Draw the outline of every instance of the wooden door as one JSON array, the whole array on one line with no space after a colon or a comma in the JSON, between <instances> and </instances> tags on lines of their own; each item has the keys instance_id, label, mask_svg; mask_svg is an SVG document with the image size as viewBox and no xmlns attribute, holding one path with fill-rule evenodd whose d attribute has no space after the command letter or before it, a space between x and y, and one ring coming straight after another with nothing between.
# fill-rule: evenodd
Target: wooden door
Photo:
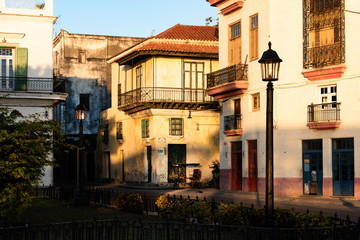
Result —
<instances>
[{"instance_id":1,"label":"wooden door","mask_svg":"<svg viewBox=\"0 0 360 240\"><path fill-rule=\"evenodd\" d=\"M238 142L231 142L231 189L234 190L242 190L242 142L240 141Z\"/></svg>"},{"instance_id":2,"label":"wooden door","mask_svg":"<svg viewBox=\"0 0 360 240\"><path fill-rule=\"evenodd\" d=\"M147 153L148 169L148 182L151 182L152 180L152 160L151 155L152 157L151 151L152 153L152 148L151 146L147 146Z\"/></svg>"},{"instance_id":3,"label":"wooden door","mask_svg":"<svg viewBox=\"0 0 360 240\"><path fill-rule=\"evenodd\" d=\"M252 141L248 141L248 187L249 191L257 191L257 141L255 140L250 140Z\"/></svg>"}]
</instances>

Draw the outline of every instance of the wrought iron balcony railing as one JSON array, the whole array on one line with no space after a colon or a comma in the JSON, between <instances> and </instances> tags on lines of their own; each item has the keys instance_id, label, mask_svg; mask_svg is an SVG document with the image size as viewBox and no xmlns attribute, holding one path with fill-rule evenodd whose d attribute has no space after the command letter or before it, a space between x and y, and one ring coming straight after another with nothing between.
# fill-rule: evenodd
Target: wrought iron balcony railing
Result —
<instances>
[{"instance_id":1,"label":"wrought iron balcony railing","mask_svg":"<svg viewBox=\"0 0 360 240\"><path fill-rule=\"evenodd\" d=\"M334 103L330 103L314 104L308 105L308 122L311 123L319 123L332 122L336 122L340 121L340 103L332 102Z\"/></svg>"},{"instance_id":2,"label":"wrought iron balcony railing","mask_svg":"<svg viewBox=\"0 0 360 240\"><path fill-rule=\"evenodd\" d=\"M0 76L0 92L12 92L16 91L25 92L41 92L45 93L58 92L65 92L65 81L61 79L53 78L45 78L23 77L4 77Z\"/></svg>"},{"instance_id":3,"label":"wrought iron balcony railing","mask_svg":"<svg viewBox=\"0 0 360 240\"><path fill-rule=\"evenodd\" d=\"M224 116L224 129L225 131L230 130L241 129L241 115L231 115L229 116Z\"/></svg>"},{"instance_id":4,"label":"wrought iron balcony railing","mask_svg":"<svg viewBox=\"0 0 360 240\"><path fill-rule=\"evenodd\" d=\"M336 44L324 46L309 48L307 49L305 62L305 68L317 68L329 66L336 65L343 63L343 53L342 48L340 43L336 43Z\"/></svg>"},{"instance_id":5,"label":"wrought iron balcony railing","mask_svg":"<svg viewBox=\"0 0 360 240\"><path fill-rule=\"evenodd\" d=\"M239 63L219 70L211 73L207 74L207 87L209 88L217 86L236 81L247 81L248 79L248 65Z\"/></svg>"},{"instance_id":6,"label":"wrought iron balcony railing","mask_svg":"<svg viewBox=\"0 0 360 240\"><path fill-rule=\"evenodd\" d=\"M215 98L211 97L206 94L206 89L191 89L177 88L155 87L143 87L145 88L140 88L118 95L118 107L122 107L133 104L137 103L158 102L171 102L194 103L212 103L216 102Z\"/></svg>"}]
</instances>

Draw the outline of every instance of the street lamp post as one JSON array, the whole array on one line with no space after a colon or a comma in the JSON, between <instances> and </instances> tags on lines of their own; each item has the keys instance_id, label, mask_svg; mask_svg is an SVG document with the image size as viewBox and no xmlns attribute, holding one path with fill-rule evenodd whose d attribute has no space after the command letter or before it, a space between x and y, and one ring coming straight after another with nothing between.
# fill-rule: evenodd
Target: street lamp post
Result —
<instances>
[{"instance_id":1,"label":"street lamp post","mask_svg":"<svg viewBox=\"0 0 360 240\"><path fill-rule=\"evenodd\" d=\"M83 205L83 203L82 203L84 199L82 188L82 176L83 156L83 148L84 144L83 133L83 121L86 117L86 112L87 110L85 106L86 105L80 104L75 108L76 117L78 121L79 119L79 146L77 149L77 187L79 188L80 192L78 198L77 197L78 204Z\"/></svg>"},{"instance_id":2,"label":"street lamp post","mask_svg":"<svg viewBox=\"0 0 360 240\"><path fill-rule=\"evenodd\" d=\"M273 218L274 202L274 198L273 175L273 85L272 81L277 81L278 79L280 64L282 61L278 56L276 52L271 49L271 42L268 42L269 49L263 53L262 57L258 62L260 63L261 67L262 81L268 82L267 87L267 97L266 120L266 196L265 211L268 218Z\"/></svg>"}]
</instances>

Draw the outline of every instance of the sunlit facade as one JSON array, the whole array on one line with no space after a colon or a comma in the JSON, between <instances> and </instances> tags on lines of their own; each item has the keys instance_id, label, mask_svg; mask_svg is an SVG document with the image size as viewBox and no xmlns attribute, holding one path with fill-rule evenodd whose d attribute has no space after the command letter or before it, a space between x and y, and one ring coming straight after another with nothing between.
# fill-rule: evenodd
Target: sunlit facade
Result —
<instances>
[{"instance_id":1,"label":"sunlit facade","mask_svg":"<svg viewBox=\"0 0 360 240\"><path fill-rule=\"evenodd\" d=\"M357 58L360 52L357 42L360 30L357 26L359 20L360 2L353 0L324 1L320 0L289 1L281 0L258 0L250 1L228 0L207 0L211 6L217 7L219 15L219 71L212 72L207 78L213 79L213 85L208 86L207 93L220 101L222 109L220 120L220 188L265 193L265 155L266 83L262 81L259 60L263 52L267 50L269 41L282 60L279 79L274 85L274 187L275 195L297 196L303 195L332 196L352 196L356 199L360 199L360 152L359 143L360 139L359 116L360 103L358 95L360 72Z\"/></svg>"},{"instance_id":2,"label":"sunlit facade","mask_svg":"<svg viewBox=\"0 0 360 240\"><path fill-rule=\"evenodd\" d=\"M103 177L113 179L118 182L135 182L156 184L183 181L192 174L194 169L200 169L202 181L207 182L212 178L210 166L219 157L219 105L215 98L211 97L206 94L207 85L206 74L218 69L218 31L216 26L194 26L177 24L164 32L149 38L112 57L108 61L112 67L112 99L111 108L102 112L101 119L100 139L98 145L99 152L98 165ZM195 167L192 163L201 165Z\"/></svg>"}]
</instances>

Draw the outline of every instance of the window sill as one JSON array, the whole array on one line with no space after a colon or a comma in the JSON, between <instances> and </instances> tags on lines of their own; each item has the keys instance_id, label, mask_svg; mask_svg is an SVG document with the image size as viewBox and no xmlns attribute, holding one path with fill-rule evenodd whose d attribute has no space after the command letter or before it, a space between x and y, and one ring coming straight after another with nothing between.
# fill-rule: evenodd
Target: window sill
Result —
<instances>
[{"instance_id":1,"label":"window sill","mask_svg":"<svg viewBox=\"0 0 360 240\"><path fill-rule=\"evenodd\" d=\"M347 68L346 65L341 64L343 65L337 65L320 68L312 69L307 69L302 71L303 75L311 81L315 81L324 80L341 78Z\"/></svg>"},{"instance_id":2,"label":"window sill","mask_svg":"<svg viewBox=\"0 0 360 240\"><path fill-rule=\"evenodd\" d=\"M178 140L183 138L185 136L180 136L170 135L169 137L174 140Z\"/></svg>"}]
</instances>

